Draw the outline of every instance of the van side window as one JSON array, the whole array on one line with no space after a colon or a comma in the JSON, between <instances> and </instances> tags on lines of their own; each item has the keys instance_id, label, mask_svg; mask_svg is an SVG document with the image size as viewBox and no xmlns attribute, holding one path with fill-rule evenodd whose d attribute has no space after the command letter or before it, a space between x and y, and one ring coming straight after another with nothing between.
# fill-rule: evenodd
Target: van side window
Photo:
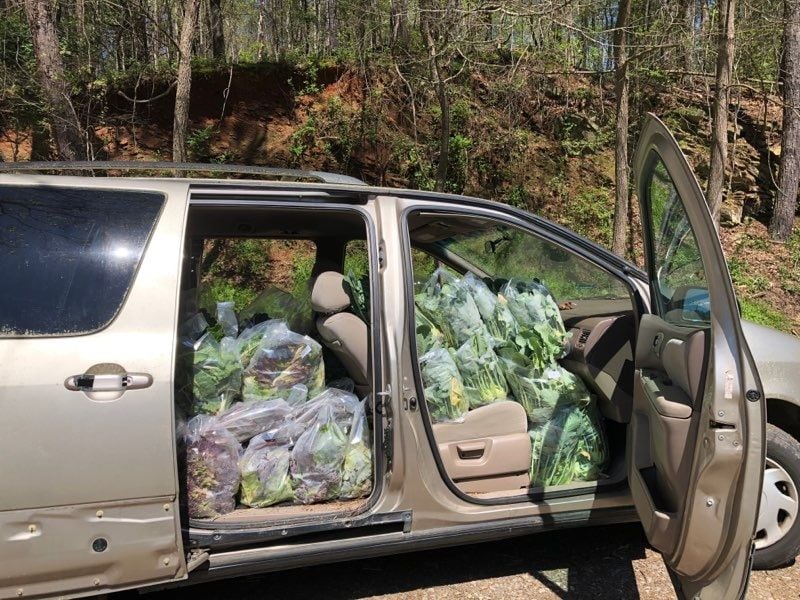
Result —
<instances>
[{"instance_id":1,"label":"van side window","mask_svg":"<svg viewBox=\"0 0 800 600\"><path fill-rule=\"evenodd\" d=\"M155 193L69 188L41 188L22 186L2 186L0 190L0 270L4 278L0 290L0 337L37 336L88 333L101 329L113 319L125 299L149 238L164 202L163 196Z\"/></svg>"}]
</instances>

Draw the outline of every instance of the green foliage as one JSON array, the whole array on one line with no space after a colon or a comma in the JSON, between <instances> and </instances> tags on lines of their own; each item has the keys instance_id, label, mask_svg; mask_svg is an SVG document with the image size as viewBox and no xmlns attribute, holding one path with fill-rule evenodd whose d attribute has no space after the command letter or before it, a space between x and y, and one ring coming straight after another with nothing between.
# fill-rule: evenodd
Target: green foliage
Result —
<instances>
[{"instance_id":1,"label":"green foliage","mask_svg":"<svg viewBox=\"0 0 800 600\"><path fill-rule=\"evenodd\" d=\"M563 209L563 224L584 236L610 249L613 231L613 200L608 190L591 187L579 192L576 196L567 200Z\"/></svg>"},{"instance_id":2,"label":"green foliage","mask_svg":"<svg viewBox=\"0 0 800 600\"><path fill-rule=\"evenodd\" d=\"M792 323L788 316L781 312L775 309L767 302L758 298L752 298L740 297L740 304L743 318L762 325L784 331L791 331Z\"/></svg>"},{"instance_id":3,"label":"green foliage","mask_svg":"<svg viewBox=\"0 0 800 600\"><path fill-rule=\"evenodd\" d=\"M186 147L188 155L191 161L195 162L208 163L212 156L211 147L211 140L214 130L212 126L208 126L191 131L186 139Z\"/></svg>"},{"instance_id":4,"label":"green foliage","mask_svg":"<svg viewBox=\"0 0 800 600\"><path fill-rule=\"evenodd\" d=\"M317 132L316 122L313 116L309 116L303 125L296 129L290 138L290 145L289 149L293 159L293 164L299 164L306 151L314 145L316 140Z\"/></svg>"}]
</instances>

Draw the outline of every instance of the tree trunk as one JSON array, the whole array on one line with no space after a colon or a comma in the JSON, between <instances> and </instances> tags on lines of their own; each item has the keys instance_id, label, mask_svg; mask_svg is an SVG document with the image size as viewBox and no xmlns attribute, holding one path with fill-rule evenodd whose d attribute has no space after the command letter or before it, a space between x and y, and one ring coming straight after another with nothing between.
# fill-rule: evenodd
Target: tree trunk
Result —
<instances>
[{"instance_id":1,"label":"tree trunk","mask_svg":"<svg viewBox=\"0 0 800 600\"><path fill-rule=\"evenodd\" d=\"M716 82L713 103L713 115L710 169L706 193L707 199L715 224L718 229L724 189L725 169L727 157L728 102L734 51L734 32L735 0L721 0L719 4L719 20L717 38Z\"/></svg>"},{"instance_id":2,"label":"tree trunk","mask_svg":"<svg viewBox=\"0 0 800 600\"><path fill-rule=\"evenodd\" d=\"M225 58L225 44L223 24L222 0L209 0L209 36L211 41L212 57L216 60L223 61Z\"/></svg>"},{"instance_id":3,"label":"tree trunk","mask_svg":"<svg viewBox=\"0 0 800 600\"><path fill-rule=\"evenodd\" d=\"M409 33L407 24L408 18L407 14L408 8L407 0L391 0L390 5L390 17L391 35L390 37L392 45L402 48L407 48L409 39Z\"/></svg>"},{"instance_id":4,"label":"tree trunk","mask_svg":"<svg viewBox=\"0 0 800 600\"><path fill-rule=\"evenodd\" d=\"M191 52L199 15L200 0L187 0L181 30L179 45L179 62L178 66L173 128L173 162L186 162L187 158L186 147L186 138L188 122L191 86Z\"/></svg>"},{"instance_id":5,"label":"tree trunk","mask_svg":"<svg viewBox=\"0 0 800 600\"><path fill-rule=\"evenodd\" d=\"M426 8L426 12L420 15L420 26L428 54L429 65L441 113L440 124L438 165L435 186L436 191L443 191L446 183L449 166L450 129L450 105L446 87L445 77L443 73L437 47L431 28L430 20L437 18Z\"/></svg>"},{"instance_id":6,"label":"tree trunk","mask_svg":"<svg viewBox=\"0 0 800 600\"><path fill-rule=\"evenodd\" d=\"M68 161L85 160L87 156L85 139L77 116L70 99L70 86L66 78L55 25L50 0L25 0L25 11L28 23L32 33L34 51L36 56L38 77L45 103L53 141L58 159Z\"/></svg>"},{"instance_id":7,"label":"tree trunk","mask_svg":"<svg viewBox=\"0 0 800 600\"><path fill-rule=\"evenodd\" d=\"M624 257L627 244L629 193L628 160L629 112L629 91L627 47L628 39L627 28L631 10L631 0L620 0L615 30L615 86L616 104L615 159L615 204L612 251Z\"/></svg>"},{"instance_id":8,"label":"tree trunk","mask_svg":"<svg viewBox=\"0 0 800 600\"><path fill-rule=\"evenodd\" d=\"M800 93L800 0L784 0L784 19L783 56L781 78L783 85L783 121L781 143L781 158L777 194L772 218L770 222L769 231L772 238L777 241L787 241L792 232L797 203L798 183L800 176Z\"/></svg>"}]
</instances>

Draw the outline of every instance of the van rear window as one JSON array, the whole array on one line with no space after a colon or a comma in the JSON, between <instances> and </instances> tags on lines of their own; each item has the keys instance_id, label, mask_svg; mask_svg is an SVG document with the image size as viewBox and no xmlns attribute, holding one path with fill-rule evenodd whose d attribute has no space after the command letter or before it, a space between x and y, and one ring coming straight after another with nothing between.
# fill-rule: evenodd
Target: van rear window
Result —
<instances>
[{"instance_id":1,"label":"van rear window","mask_svg":"<svg viewBox=\"0 0 800 600\"><path fill-rule=\"evenodd\" d=\"M114 317L124 301L164 201L161 193L67 188L44 188L21 186L1 186L0 194L0 337L63 335L93 332L106 326Z\"/></svg>"}]
</instances>

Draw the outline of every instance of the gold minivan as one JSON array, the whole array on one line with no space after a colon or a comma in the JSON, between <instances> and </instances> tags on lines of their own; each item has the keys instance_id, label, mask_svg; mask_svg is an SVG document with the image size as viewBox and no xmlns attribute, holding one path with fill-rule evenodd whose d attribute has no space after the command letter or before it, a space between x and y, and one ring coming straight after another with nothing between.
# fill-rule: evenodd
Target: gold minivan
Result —
<instances>
[{"instance_id":1,"label":"gold minivan","mask_svg":"<svg viewBox=\"0 0 800 600\"><path fill-rule=\"evenodd\" d=\"M680 598L738 598L744 596L750 571L765 459L765 400L742 330L737 303L714 225L695 177L669 131L653 116L644 126L634 163L647 255L647 274L564 228L506 205L455 195L370 187L346 177L313 172L272 171L278 181L162 178L113 178L27 174L0 176L0 212L3 286L0 292L0 475L0 598L75 597L150 586L167 587L308 565L504 538L564 527L641 521L648 540L664 557ZM214 240L280 241L287 261L310 252L306 296L286 292L236 316L240 321L224 336L207 323L194 330L206 299L200 290L214 264ZM251 405L271 407L271 422L246 432L219 424ZM284 346L258 340L245 361L243 344L260 323L280 329ZM225 363L237 380L219 393L219 370L226 338L242 360ZM362 445L358 490L343 492L355 475L346 469L354 440ZM216 362L201 362L200 339L208 342ZM222 455L232 465L228 482L219 467ZM332 442L339 466L328 469ZM357 266L361 284L347 274ZM263 462L245 460L261 450Z\"/></svg>"}]
</instances>

